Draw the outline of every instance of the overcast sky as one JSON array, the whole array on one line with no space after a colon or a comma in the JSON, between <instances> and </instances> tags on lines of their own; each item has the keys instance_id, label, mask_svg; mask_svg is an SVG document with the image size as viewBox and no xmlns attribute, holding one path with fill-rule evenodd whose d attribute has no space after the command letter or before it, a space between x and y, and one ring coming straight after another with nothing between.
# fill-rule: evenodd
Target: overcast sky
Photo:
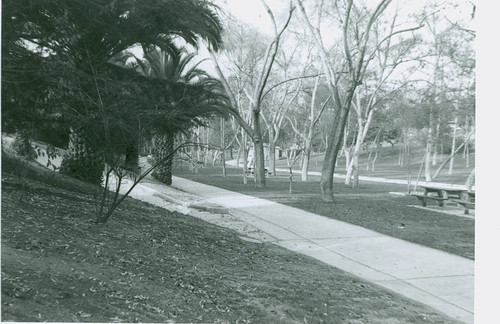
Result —
<instances>
[{"instance_id":1,"label":"overcast sky","mask_svg":"<svg viewBox=\"0 0 500 324\"><path fill-rule=\"evenodd\" d=\"M215 2L232 13L237 18L255 26L263 32L269 33L271 28L271 23L269 18L263 7L261 0L216 0ZM472 2L468 0L455 0L451 1L458 7L454 8L447 7L445 10L446 15L451 21L464 20L468 21L472 12ZM391 6L396 6L399 2L402 15L418 12L426 3L435 0L400 0L392 2ZM288 0L266 0L266 2L274 13L281 12L287 9L288 5ZM379 0L365 0L368 7L374 7L381 1ZM358 0L357 3L361 2Z\"/></svg>"}]
</instances>

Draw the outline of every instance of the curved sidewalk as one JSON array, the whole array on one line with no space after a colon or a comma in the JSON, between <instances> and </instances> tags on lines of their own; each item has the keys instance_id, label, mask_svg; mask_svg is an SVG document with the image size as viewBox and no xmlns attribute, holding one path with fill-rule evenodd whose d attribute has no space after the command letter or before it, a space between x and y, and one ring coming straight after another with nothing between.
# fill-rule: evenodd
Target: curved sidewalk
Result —
<instances>
[{"instance_id":1,"label":"curved sidewalk","mask_svg":"<svg viewBox=\"0 0 500 324\"><path fill-rule=\"evenodd\" d=\"M474 314L474 261L441 251L391 237L357 226L273 202L206 185L178 177L174 177L172 186L203 198L208 201L230 209L230 214L237 217L274 238L273 243L294 251L305 254L409 298L427 305L459 321L473 324Z\"/></svg>"}]
</instances>

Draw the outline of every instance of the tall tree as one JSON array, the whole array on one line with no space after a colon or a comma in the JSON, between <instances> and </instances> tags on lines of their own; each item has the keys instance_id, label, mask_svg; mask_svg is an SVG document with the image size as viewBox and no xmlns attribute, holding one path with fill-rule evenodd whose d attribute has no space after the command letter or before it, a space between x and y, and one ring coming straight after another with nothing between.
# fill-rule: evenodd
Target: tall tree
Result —
<instances>
[{"instance_id":1,"label":"tall tree","mask_svg":"<svg viewBox=\"0 0 500 324\"><path fill-rule=\"evenodd\" d=\"M227 104L223 89L219 81L211 77L203 70L198 67L202 61L194 63L195 53L189 53L184 49L166 52L156 48L145 52L143 60L134 55L135 60L134 69L143 76L162 85L156 94L164 105L157 105L155 109L146 111L145 115L149 129L147 130L154 143L154 155L156 160L163 161L151 175L170 186L172 180L172 151L174 147L174 139L176 134L193 126L203 124L203 118L219 115L224 115L227 111Z\"/></svg>"},{"instance_id":2,"label":"tall tree","mask_svg":"<svg viewBox=\"0 0 500 324\"><path fill-rule=\"evenodd\" d=\"M454 21L447 20L447 11L455 8L455 3L451 2L438 3L432 0L422 17L429 35L426 44L427 48L423 50L427 57L422 60L421 70L428 74L428 79L424 84L425 101L428 115L427 122L427 137L425 161L425 179L430 182L433 178L431 167L437 163L436 157L440 153L438 148L443 146L449 131L449 122L453 123L453 129L457 130L458 124L467 125L474 120L474 99L475 77L474 73L475 57L474 52L471 48L471 44L475 37L475 33L464 27L468 22L458 19ZM452 145L450 158L454 158L456 141L456 131L451 136L455 141ZM466 128L464 136L471 132Z\"/></svg>"},{"instance_id":3,"label":"tall tree","mask_svg":"<svg viewBox=\"0 0 500 324\"><path fill-rule=\"evenodd\" d=\"M321 119L321 117L331 100L331 95L329 95L325 85L319 83L321 76L317 75L315 79L312 89L304 89L304 91L307 95L306 97L309 101L307 111L304 107L300 107L296 113L298 113L298 119L293 116L286 118L290 121L290 125L295 133L302 140L302 154L301 177L302 181L308 181L308 173L314 135L316 134L316 127ZM304 105L305 107L307 105L307 101L303 97Z\"/></svg>"},{"instance_id":4,"label":"tall tree","mask_svg":"<svg viewBox=\"0 0 500 324\"><path fill-rule=\"evenodd\" d=\"M391 80L391 76L396 74L398 67L407 62L411 63L417 59L408 56L418 43L420 39L416 36L397 39L399 40L388 39L383 45L375 47L373 63L367 70L363 84L357 88L353 99L353 107L356 114L357 126L356 136L351 159L348 164L345 184L348 185L352 182L354 187L358 187L359 175L359 155L372 122L374 115L387 98L404 85L408 78L417 69L408 65L403 75L398 75L396 79ZM397 14L394 14L388 29L390 34L395 31L397 19ZM374 31L374 43L380 42L380 35L379 24L376 24Z\"/></svg>"},{"instance_id":5,"label":"tall tree","mask_svg":"<svg viewBox=\"0 0 500 324\"><path fill-rule=\"evenodd\" d=\"M336 111L332 117L331 129L328 138L328 145L325 154L320 184L322 192L322 200L329 202L333 202L333 177L338 153L341 147L345 127L356 89L364 80L367 68L374 56L375 50L394 36L410 29L393 31L381 37L381 41L372 48L369 40L373 37L373 26L380 18L391 2L390 0L382 0L372 9L362 6L355 5L353 0L348 0L335 3L333 8L328 8L327 12L338 14L337 18L340 23L341 38L340 43L342 59L340 65L333 61L329 49L325 44L320 29L322 21L319 17L315 26L311 20L312 16L307 12L302 0L295 0L305 24L319 52ZM323 12L323 1L317 9L318 14Z\"/></svg>"},{"instance_id":6,"label":"tall tree","mask_svg":"<svg viewBox=\"0 0 500 324\"><path fill-rule=\"evenodd\" d=\"M260 71L257 75L257 79L248 95L249 99L249 108L251 119L251 124L247 123L238 110L238 92L231 88L227 77L224 73L213 51L210 52L217 72L231 101L232 106L235 107L231 112L238 123L245 131L252 140L254 146L255 174L256 186L261 188L266 186L265 169L264 153L261 122L261 107L271 71L275 62L280 44L281 37L288 26L295 8L291 4L288 15L283 25L278 30L278 27L273 13L265 1L261 0L262 3L265 8L272 23L273 29L273 35L265 51Z\"/></svg>"}]
</instances>

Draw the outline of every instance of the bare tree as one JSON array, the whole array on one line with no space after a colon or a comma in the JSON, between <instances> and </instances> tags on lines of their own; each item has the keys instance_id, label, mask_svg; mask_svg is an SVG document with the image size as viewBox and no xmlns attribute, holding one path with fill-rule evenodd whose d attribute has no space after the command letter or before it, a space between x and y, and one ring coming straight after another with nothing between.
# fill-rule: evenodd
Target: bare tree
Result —
<instances>
[{"instance_id":1,"label":"bare tree","mask_svg":"<svg viewBox=\"0 0 500 324\"><path fill-rule=\"evenodd\" d=\"M466 145L475 131L473 128L472 130L466 137L460 146L459 146L452 151L449 157L442 162L436 171L433 177L433 179L437 178L442 170L448 163L448 162L452 161L453 157Z\"/></svg>"},{"instance_id":2,"label":"bare tree","mask_svg":"<svg viewBox=\"0 0 500 324\"><path fill-rule=\"evenodd\" d=\"M366 74L365 81L356 91L353 102L353 106L356 113L357 124L358 128L351 159L347 168L347 173L345 181L345 185L353 184L353 187L358 187L359 175L359 155L367 134L372 122L374 114L386 98L392 94L405 84L405 80L401 80L402 84L401 87L397 84L388 85L389 78L401 64L405 63L408 55L418 41L413 37L402 40L395 45L390 38L383 45L375 47L374 69ZM397 17L397 12L393 16L389 29L389 33L394 33ZM380 31L374 27L375 41L378 44ZM392 85L392 89L388 88Z\"/></svg>"},{"instance_id":3,"label":"bare tree","mask_svg":"<svg viewBox=\"0 0 500 324\"><path fill-rule=\"evenodd\" d=\"M308 172L312 147L312 143L314 136L316 127L324 111L331 99L331 94L320 104L318 104L318 88L320 77L318 75L315 79L314 87L311 94L311 99L308 112L307 122L299 122L295 119L288 117L290 124L296 135L300 137L303 142L302 164L301 169L301 181L308 181ZM302 129L299 124L303 125Z\"/></svg>"},{"instance_id":4,"label":"bare tree","mask_svg":"<svg viewBox=\"0 0 500 324\"><path fill-rule=\"evenodd\" d=\"M237 109L233 109L231 112L235 119L238 123L252 139L254 146L255 170L255 178L256 186L261 188L266 186L264 153L261 124L261 106L266 85L267 85L271 71L275 62L279 47L281 38L284 32L288 26L295 8L290 3L289 13L282 27L278 29L273 12L272 12L265 0L260 0L265 8L272 23L274 35L267 47L264 57L264 63L258 77L257 81L252 90L249 107L251 117L252 125L246 122L240 115ZM213 52L209 51L215 64L216 70L234 107L238 107L238 103L236 97L227 80Z\"/></svg>"},{"instance_id":5,"label":"bare tree","mask_svg":"<svg viewBox=\"0 0 500 324\"><path fill-rule=\"evenodd\" d=\"M277 83L266 91L263 97L271 94L271 99L267 110L262 112L262 117L268 129L269 147L269 167L270 173L275 174L276 146L280 138L281 129L285 126L285 118L293 107L295 102L303 87L303 80L316 77L320 74L316 74L306 75L311 65L310 59L311 57L311 48L306 49L307 57L301 60L294 60L297 53L300 55L298 49L304 45L299 38L294 49L288 57L284 51L282 51L282 57L277 62L283 74L283 81ZM290 65L302 66L302 70L293 77L289 76Z\"/></svg>"},{"instance_id":6,"label":"bare tree","mask_svg":"<svg viewBox=\"0 0 500 324\"><path fill-rule=\"evenodd\" d=\"M294 0L298 8L303 20L311 35L319 52L335 107L335 111L332 120L331 130L328 137L328 145L325 154L320 184L322 192L322 200L329 202L333 202L333 177L337 156L342 144L345 126L355 92L358 87L364 80L367 68L374 56L376 49L396 35L419 27L393 31L386 36L373 48L370 47L370 40L373 35L373 27L375 23L382 15L390 3L390 0L381 0L373 10L355 6L353 0L345 0L345 8L340 8L340 3L336 2L331 10L336 13L341 24L342 41L342 63L340 67L330 59L329 51L323 41L320 29L314 26L301 0ZM317 11L321 13L323 9L321 4Z\"/></svg>"}]
</instances>

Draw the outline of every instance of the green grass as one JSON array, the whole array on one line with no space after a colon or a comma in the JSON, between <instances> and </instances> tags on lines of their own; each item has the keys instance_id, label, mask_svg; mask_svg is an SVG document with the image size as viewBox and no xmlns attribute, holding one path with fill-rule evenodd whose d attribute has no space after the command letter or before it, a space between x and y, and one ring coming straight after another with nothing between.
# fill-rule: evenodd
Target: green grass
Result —
<instances>
[{"instance_id":1,"label":"green grass","mask_svg":"<svg viewBox=\"0 0 500 324\"><path fill-rule=\"evenodd\" d=\"M385 147L381 148L373 171L366 169L368 161L367 154L361 154L359 162L359 171L361 176L390 178L407 180L407 165L402 167L398 165L398 158L399 150L396 145L394 148L390 147ZM458 184L465 184L469 174L475 166L475 152L469 153L469 167L466 166L466 161L463 157L461 151L455 158L453 174L448 174L448 165L443 169L438 177L432 181L447 183ZM409 169L412 180L416 180L420 169L424 151L414 151L411 156ZM312 154L309 171L321 171L324 154ZM338 158L338 163L335 172L341 174L346 174L345 161L344 156ZM437 155L437 163L431 167L433 176L442 160L446 159L447 155ZM276 162L277 168L288 168L286 159L281 159ZM300 159L294 165L294 169L300 169ZM425 181L423 170L419 181Z\"/></svg>"},{"instance_id":2,"label":"green grass","mask_svg":"<svg viewBox=\"0 0 500 324\"><path fill-rule=\"evenodd\" d=\"M317 179L306 182L300 181L300 176L294 176L293 189L293 194L289 195L289 179L285 174L267 178L267 187L263 189L256 188L251 179L247 185L243 184L242 173L241 169L227 168L227 178L222 177L221 169L216 167L208 167L199 170L198 174L176 168L174 174L203 183L277 202L335 219L364 227L391 236L472 259L474 258L474 221L475 220L417 208L411 205L418 205L418 201L412 196L391 195L390 192L405 192L407 188L403 185L368 182L361 182L359 189L353 189L344 185L342 179L334 179L334 203L327 203L321 200L319 183Z\"/></svg>"},{"instance_id":3,"label":"green grass","mask_svg":"<svg viewBox=\"0 0 500 324\"><path fill-rule=\"evenodd\" d=\"M300 323L450 323L454 321L426 307L310 258L271 244L252 243L241 239L235 232L212 225L192 217L172 212L132 199L126 199L110 223L102 225L94 224L92 188L87 185L9 158L2 154L2 260L1 313L3 321L112 322L139 322Z\"/></svg>"}]
</instances>

